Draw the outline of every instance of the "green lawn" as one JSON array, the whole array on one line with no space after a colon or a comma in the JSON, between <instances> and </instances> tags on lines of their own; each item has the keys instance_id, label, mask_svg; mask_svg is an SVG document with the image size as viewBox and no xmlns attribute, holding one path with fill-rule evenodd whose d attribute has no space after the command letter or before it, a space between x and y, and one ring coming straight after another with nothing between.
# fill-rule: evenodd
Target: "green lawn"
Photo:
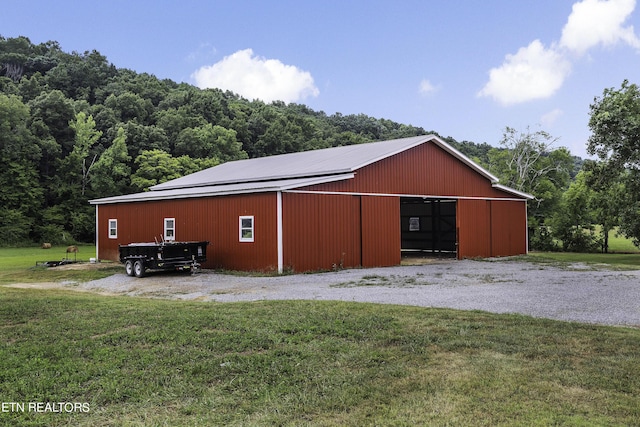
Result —
<instances>
[{"instance_id":1,"label":"green lawn","mask_svg":"<svg viewBox=\"0 0 640 427\"><path fill-rule=\"evenodd\" d=\"M640 269L640 249L632 244L631 240L617 234L616 229L609 232L609 254L595 253L546 252L531 252L532 260L568 263L583 262L593 264L600 264L612 266L613 268L632 269Z\"/></svg>"},{"instance_id":2,"label":"green lawn","mask_svg":"<svg viewBox=\"0 0 640 427\"><path fill-rule=\"evenodd\" d=\"M38 246L13 248L5 247L0 248L0 271L16 270L23 269L35 266L36 262L45 261L58 261L66 258L88 261L96 256L95 245L77 245L79 251L76 255L75 259L73 253L67 254L66 251L67 246L55 246L50 249L43 249Z\"/></svg>"},{"instance_id":3,"label":"green lawn","mask_svg":"<svg viewBox=\"0 0 640 427\"><path fill-rule=\"evenodd\" d=\"M0 400L4 402L85 402L90 412L56 413L0 412L0 425L58 426L237 425L401 425L523 425L637 425L640 418L640 329L605 327L530 318L525 316L342 302L279 301L244 303L202 303L99 296L60 291L38 291L0 287Z\"/></svg>"},{"instance_id":4,"label":"green lawn","mask_svg":"<svg viewBox=\"0 0 640 427\"><path fill-rule=\"evenodd\" d=\"M0 405L0 425L14 426L281 425L488 425L637 425L640 418L640 352L640 329L597 326L530 318L526 316L342 302L279 301L229 304L150 300L127 297L108 297L65 291L16 289L0 286ZM88 280L121 271L119 264L105 271L83 272L34 268L36 261L64 258L64 247L46 251L38 248L4 249L0 249L0 283L64 280ZM537 262L604 262L623 268L638 268L640 254L537 254L523 258ZM89 412L29 413L28 403L78 403ZM93 246L79 248L83 259L94 256ZM28 411L11 410L10 402L22 403Z\"/></svg>"},{"instance_id":5,"label":"green lawn","mask_svg":"<svg viewBox=\"0 0 640 427\"><path fill-rule=\"evenodd\" d=\"M531 252L529 256L520 258L526 260L528 257L530 261L547 262L574 263L580 262L589 264L606 266L606 268L631 269L640 269L640 253L631 254L617 253L601 254L603 253L582 253L560 252Z\"/></svg>"},{"instance_id":6,"label":"green lawn","mask_svg":"<svg viewBox=\"0 0 640 427\"><path fill-rule=\"evenodd\" d=\"M66 254L66 246L55 246L50 249L41 249L40 247L0 248L0 284L16 283L47 282L63 280L71 280L86 281L105 277L117 271L122 271L122 267L117 263L112 263L113 268L81 271L63 271L59 269L36 267L37 262L48 261L59 261L68 257L69 259L87 262L96 256L95 245L78 245L79 251L74 259L74 253Z\"/></svg>"},{"instance_id":7,"label":"green lawn","mask_svg":"<svg viewBox=\"0 0 640 427\"><path fill-rule=\"evenodd\" d=\"M611 230L609 233L609 252L632 253L640 253L640 249L634 245L631 240L623 236L618 235L617 230Z\"/></svg>"}]
</instances>

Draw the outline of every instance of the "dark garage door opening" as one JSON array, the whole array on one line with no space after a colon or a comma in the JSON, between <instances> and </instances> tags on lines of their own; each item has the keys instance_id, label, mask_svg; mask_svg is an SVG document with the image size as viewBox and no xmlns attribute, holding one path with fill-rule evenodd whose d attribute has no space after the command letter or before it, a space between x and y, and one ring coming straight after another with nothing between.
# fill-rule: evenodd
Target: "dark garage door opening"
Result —
<instances>
[{"instance_id":1,"label":"dark garage door opening","mask_svg":"<svg viewBox=\"0 0 640 427\"><path fill-rule=\"evenodd\" d=\"M448 256L456 256L457 245L456 226L456 201L448 199L410 198L400 198L401 233L401 249L404 254L418 253Z\"/></svg>"}]
</instances>

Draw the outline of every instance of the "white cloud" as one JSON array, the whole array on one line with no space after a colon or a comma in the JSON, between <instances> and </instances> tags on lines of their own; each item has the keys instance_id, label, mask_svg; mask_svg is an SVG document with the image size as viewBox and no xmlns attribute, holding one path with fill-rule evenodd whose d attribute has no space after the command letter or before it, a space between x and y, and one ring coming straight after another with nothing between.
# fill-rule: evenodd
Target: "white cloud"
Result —
<instances>
[{"instance_id":1,"label":"white cloud","mask_svg":"<svg viewBox=\"0 0 640 427\"><path fill-rule=\"evenodd\" d=\"M438 88L432 84L429 80L425 79L423 79L420 83L418 91L421 95L427 96L437 91Z\"/></svg>"},{"instance_id":2,"label":"white cloud","mask_svg":"<svg viewBox=\"0 0 640 427\"><path fill-rule=\"evenodd\" d=\"M546 49L539 40L534 40L529 46L519 49L515 55L508 54L500 67L491 69L489 73L489 81L477 95L490 97L504 105L511 105L537 99L543 99L552 96L561 86L571 70L571 64L554 48Z\"/></svg>"},{"instance_id":3,"label":"white cloud","mask_svg":"<svg viewBox=\"0 0 640 427\"><path fill-rule=\"evenodd\" d=\"M288 102L296 102L311 96L318 96L319 92L310 73L291 65L285 65L281 61L254 56L252 49L244 49L225 57L220 61L210 66L204 66L194 72L191 77L195 80L197 86L201 88L218 88L235 92L249 99L260 99L267 103L277 100Z\"/></svg>"},{"instance_id":4,"label":"white cloud","mask_svg":"<svg viewBox=\"0 0 640 427\"><path fill-rule=\"evenodd\" d=\"M545 48L539 40L535 40L526 47L519 49L515 55L507 54L502 66L489 70L489 81L477 95L490 97L504 105L510 105L550 97L560 88L571 71L571 63L568 58L570 53L582 55L590 49L599 45L612 46L621 42L640 50L640 39L636 36L633 26L624 26L625 22L634 10L636 5L636 0L582 0L574 4L570 15L563 29L560 41L552 43L550 48Z\"/></svg>"},{"instance_id":5,"label":"white cloud","mask_svg":"<svg viewBox=\"0 0 640 427\"><path fill-rule=\"evenodd\" d=\"M557 108L543 115L540 120L541 121L541 125L545 127L548 127L554 124L564 113L561 109Z\"/></svg>"},{"instance_id":6,"label":"white cloud","mask_svg":"<svg viewBox=\"0 0 640 427\"><path fill-rule=\"evenodd\" d=\"M624 42L640 50L640 40L635 34L633 26L623 27L624 23L635 9L636 0L584 0L573 5L572 10L567 22L562 31L561 46L581 55L591 48L599 45L612 46L620 42Z\"/></svg>"}]
</instances>

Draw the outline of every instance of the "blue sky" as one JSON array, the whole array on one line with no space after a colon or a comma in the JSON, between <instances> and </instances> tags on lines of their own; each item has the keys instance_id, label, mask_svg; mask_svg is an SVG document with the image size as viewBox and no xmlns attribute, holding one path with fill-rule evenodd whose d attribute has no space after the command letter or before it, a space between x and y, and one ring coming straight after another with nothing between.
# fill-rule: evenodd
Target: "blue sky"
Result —
<instances>
[{"instance_id":1,"label":"blue sky","mask_svg":"<svg viewBox=\"0 0 640 427\"><path fill-rule=\"evenodd\" d=\"M640 15L635 0L428 0L363 1L359 0L213 1L109 1L33 0L27 3L5 2L0 15L0 34L4 37L28 36L33 43L56 40L65 52L97 50L116 66L203 87L223 87L249 98L277 99L304 104L327 113L364 114L422 127L456 139L498 145L505 127L546 131L559 139L557 146L567 146L575 155L586 156L585 147L588 136L589 105L608 87L619 88L624 79L640 84L640 28Z\"/></svg>"}]
</instances>

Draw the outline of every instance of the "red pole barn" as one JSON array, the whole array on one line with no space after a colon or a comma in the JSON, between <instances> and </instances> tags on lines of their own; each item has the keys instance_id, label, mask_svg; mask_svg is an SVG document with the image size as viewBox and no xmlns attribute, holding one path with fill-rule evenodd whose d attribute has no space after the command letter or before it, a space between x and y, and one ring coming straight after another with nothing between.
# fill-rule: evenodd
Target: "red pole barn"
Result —
<instances>
[{"instance_id":1,"label":"red pole barn","mask_svg":"<svg viewBox=\"0 0 640 427\"><path fill-rule=\"evenodd\" d=\"M96 207L97 237L97 258L118 260L118 244L159 240L210 241L205 267L241 270L310 271L352 267L390 266L399 264L403 252L439 253L452 254L459 258L505 256L527 253L527 201L531 196L499 184L497 178L436 136L429 135L229 162L180 178L154 186L148 192L91 200Z\"/></svg>"}]
</instances>

